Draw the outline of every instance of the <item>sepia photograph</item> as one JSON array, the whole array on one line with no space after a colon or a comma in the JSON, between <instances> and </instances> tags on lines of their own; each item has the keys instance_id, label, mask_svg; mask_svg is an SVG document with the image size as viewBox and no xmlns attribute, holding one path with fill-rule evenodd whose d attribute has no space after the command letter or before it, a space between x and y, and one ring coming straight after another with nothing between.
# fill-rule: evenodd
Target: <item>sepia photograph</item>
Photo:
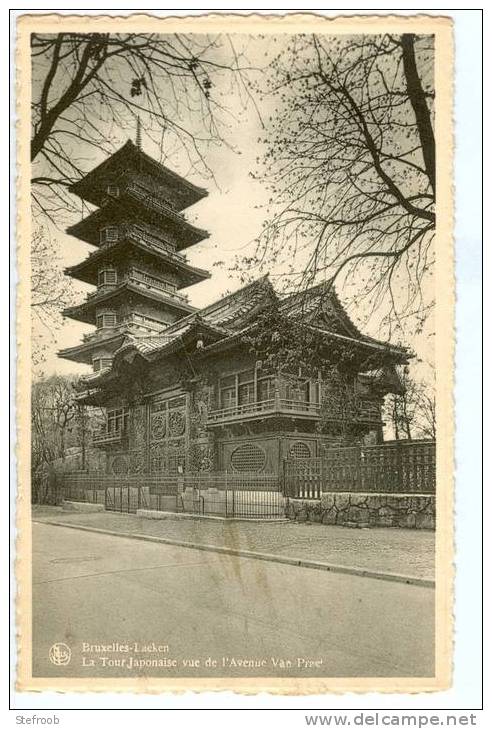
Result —
<instances>
[{"instance_id":1,"label":"sepia photograph","mask_svg":"<svg viewBox=\"0 0 492 729\"><path fill-rule=\"evenodd\" d=\"M290 18L154 19L35 15L18 19L20 103L19 274L22 307L18 335L22 379L18 388L20 466L18 511L21 561L19 690L158 690L222 688L247 692L420 691L449 687L451 669L453 433L452 389L453 317L451 158L451 20L443 18L347 18L329 23L309 15Z\"/></svg>"}]
</instances>

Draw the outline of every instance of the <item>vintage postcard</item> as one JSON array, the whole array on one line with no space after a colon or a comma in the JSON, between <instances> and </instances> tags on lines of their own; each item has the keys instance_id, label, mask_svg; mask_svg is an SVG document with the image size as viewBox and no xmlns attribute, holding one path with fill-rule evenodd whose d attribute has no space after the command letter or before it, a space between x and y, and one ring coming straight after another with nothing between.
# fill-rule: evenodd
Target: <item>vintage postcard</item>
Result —
<instances>
[{"instance_id":1,"label":"vintage postcard","mask_svg":"<svg viewBox=\"0 0 492 729\"><path fill-rule=\"evenodd\" d=\"M19 690L164 692L230 690L244 693L415 692L447 689L452 682L454 276L453 272L452 131L453 28L450 19L434 17L319 17L311 13L282 16L206 15L190 18L24 15L17 22L18 248L18 379L17 618Z\"/></svg>"}]
</instances>

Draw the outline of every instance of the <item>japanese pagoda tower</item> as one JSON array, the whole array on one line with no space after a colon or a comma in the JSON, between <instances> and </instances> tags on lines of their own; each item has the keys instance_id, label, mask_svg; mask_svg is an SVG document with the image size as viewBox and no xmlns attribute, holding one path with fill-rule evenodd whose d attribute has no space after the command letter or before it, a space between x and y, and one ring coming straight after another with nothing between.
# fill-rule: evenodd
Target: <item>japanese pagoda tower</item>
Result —
<instances>
[{"instance_id":1,"label":"japanese pagoda tower","mask_svg":"<svg viewBox=\"0 0 492 729\"><path fill-rule=\"evenodd\" d=\"M187 222L182 211L206 196L207 191L192 184L142 151L138 132L136 145L129 141L114 154L70 187L71 192L98 208L80 221L67 229L67 233L94 246L95 250L82 262L64 270L67 275L98 287L81 303L63 310L64 316L96 326L95 331L85 335L81 344L59 351L59 357L90 365L95 373L111 367L113 355L128 334L138 338L152 336L195 310L180 290L211 276L208 272L190 265L182 251L208 237L208 233Z\"/></svg>"}]
</instances>

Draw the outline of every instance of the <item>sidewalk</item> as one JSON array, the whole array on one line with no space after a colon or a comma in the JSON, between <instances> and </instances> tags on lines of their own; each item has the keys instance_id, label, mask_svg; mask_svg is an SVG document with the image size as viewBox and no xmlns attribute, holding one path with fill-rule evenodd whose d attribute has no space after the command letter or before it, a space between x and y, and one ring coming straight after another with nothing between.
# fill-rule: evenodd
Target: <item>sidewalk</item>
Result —
<instances>
[{"instance_id":1,"label":"sidewalk","mask_svg":"<svg viewBox=\"0 0 492 729\"><path fill-rule=\"evenodd\" d=\"M434 533L430 531L390 528L354 529L343 527L282 521L275 522L216 521L196 519L177 519L149 520L130 514L103 512L88 514L63 511L61 507L34 506L32 514L33 520L62 522L72 526L77 525L126 534L136 534L232 549L251 551L348 567L404 575L417 578L434 579Z\"/></svg>"}]
</instances>

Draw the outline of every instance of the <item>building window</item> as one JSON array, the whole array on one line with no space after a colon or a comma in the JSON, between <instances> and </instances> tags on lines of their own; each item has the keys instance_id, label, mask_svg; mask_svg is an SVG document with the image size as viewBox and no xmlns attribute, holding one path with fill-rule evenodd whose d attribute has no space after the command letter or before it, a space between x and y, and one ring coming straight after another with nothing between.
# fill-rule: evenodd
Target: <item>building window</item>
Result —
<instances>
[{"instance_id":1,"label":"building window","mask_svg":"<svg viewBox=\"0 0 492 729\"><path fill-rule=\"evenodd\" d=\"M237 472L245 472L254 473L262 471L265 467L266 463L266 454L264 450L257 445L252 443L246 443L239 446L232 452L230 461L233 470Z\"/></svg>"},{"instance_id":2,"label":"building window","mask_svg":"<svg viewBox=\"0 0 492 729\"><path fill-rule=\"evenodd\" d=\"M255 375L254 370L248 370L237 374L238 382L238 405L244 405L256 402L255 384L254 381Z\"/></svg>"},{"instance_id":3,"label":"building window","mask_svg":"<svg viewBox=\"0 0 492 729\"><path fill-rule=\"evenodd\" d=\"M219 398L220 408L230 408L236 406L236 378L235 374L230 376L222 377L219 381Z\"/></svg>"},{"instance_id":4,"label":"building window","mask_svg":"<svg viewBox=\"0 0 492 729\"><path fill-rule=\"evenodd\" d=\"M273 400L275 396L275 385L273 377L267 377L258 380L257 386L258 394L258 401L263 402Z\"/></svg>"},{"instance_id":5,"label":"building window","mask_svg":"<svg viewBox=\"0 0 492 729\"><path fill-rule=\"evenodd\" d=\"M110 242L114 242L118 241L118 235L119 231L117 226L107 226L101 229L100 234L100 242L103 243Z\"/></svg>"},{"instance_id":6,"label":"building window","mask_svg":"<svg viewBox=\"0 0 492 729\"><path fill-rule=\"evenodd\" d=\"M285 399L298 403L309 403L309 381L299 380L291 380L284 383Z\"/></svg>"},{"instance_id":7,"label":"building window","mask_svg":"<svg viewBox=\"0 0 492 729\"><path fill-rule=\"evenodd\" d=\"M96 315L96 326L98 329L105 328L111 328L117 326L117 316L115 312L107 312Z\"/></svg>"},{"instance_id":8,"label":"building window","mask_svg":"<svg viewBox=\"0 0 492 729\"><path fill-rule=\"evenodd\" d=\"M116 198L118 198L120 194L120 190L118 186L116 185L108 185L107 188L107 195Z\"/></svg>"},{"instance_id":9,"label":"building window","mask_svg":"<svg viewBox=\"0 0 492 729\"><path fill-rule=\"evenodd\" d=\"M120 408L107 411L107 430L108 434L114 434L127 432L129 419L129 410L126 408Z\"/></svg>"},{"instance_id":10,"label":"building window","mask_svg":"<svg viewBox=\"0 0 492 729\"><path fill-rule=\"evenodd\" d=\"M253 369L250 369L226 376L219 379L218 396L218 407L222 409L238 406L246 406L257 402L262 403L275 400L276 390L276 381L274 376L263 372L259 373ZM293 376L279 380L279 394L283 400L295 404L297 409L301 406L306 410L310 401L319 402L318 384L314 385L312 396L310 391L311 383L309 379Z\"/></svg>"},{"instance_id":11,"label":"building window","mask_svg":"<svg viewBox=\"0 0 492 729\"><path fill-rule=\"evenodd\" d=\"M289 451L289 456L292 458L300 459L311 458L311 451L308 445L305 442L299 441L291 444Z\"/></svg>"},{"instance_id":12,"label":"building window","mask_svg":"<svg viewBox=\"0 0 492 729\"><path fill-rule=\"evenodd\" d=\"M238 405L244 405L256 402L254 383L253 382L249 383L245 383L238 386Z\"/></svg>"},{"instance_id":13,"label":"building window","mask_svg":"<svg viewBox=\"0 0 492 729\"><path fill-rule=\"evenodd\" d=\"M93 359L93 368L94 372L96 372L106 368L110 368L112 364L112 358L106 358L102 357L104 358L97 358Z\"/></svg>"},{"instance_id":14,"label":"building window","mask_svg":"<svg viewBox=\"0 0 492 729\"><path fill-rule=\"evenodd\" d=\"M223 409L235 407L236 403L236 393L235 388L221 388L220 393L220 407Z\"/></svg>"},{"instance_id":15,"label":"building window","mask_svg":"<svg viewBox=\"0 0 492 729\"><path fill-rule=\"evenodd\" d=\"M113 285L117 283L117 273L115 269L101 269L98 273L98 286L109 285Z\"/></svg>"}]
</instances>

